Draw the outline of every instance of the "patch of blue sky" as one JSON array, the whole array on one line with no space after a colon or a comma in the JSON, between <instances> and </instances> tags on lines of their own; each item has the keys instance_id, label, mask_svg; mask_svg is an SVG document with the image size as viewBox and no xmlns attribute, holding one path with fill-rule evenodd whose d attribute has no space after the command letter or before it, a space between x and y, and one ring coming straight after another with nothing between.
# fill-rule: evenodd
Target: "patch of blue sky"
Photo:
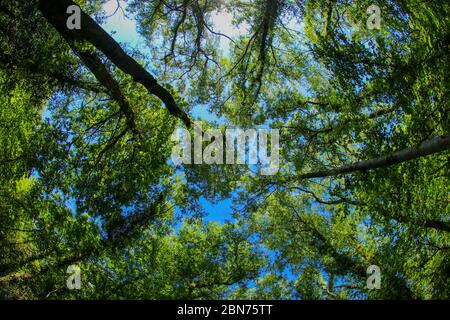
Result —
<instances>
[{"instance_id":1,"label":"patch of blue sky","mask_svg":"<svg viewBox=\"0 0 450 320\"><path fill-rule=\"evenodd\" d=\"M230 220L233 213L232 204L232 199L227 199L223 200L213 203L203 197L199 199L201 205L208 214L208 215L204 217L204 222L213 221L223 224Z\"/></svg>"},{"instance_id":2,"label":"patch of blue sky","mask_svg":"<svg viewBox=\"0 0 450 320\"><path fill-rule=\"evenodd\" d=\"M222 124L226 122L226 120L224 117L220 117L209 111L209 107L204 104L200 104L193 107L190 113L193 118L197 120L201 120L209 122L213 122L218 124Z\"/></svg>"},{"instance_id":3,"label":"patch of blue sky","mask_svg":"<svg viewBox=\"0 0 450 320\"><path fill-rule=\"evenodd\" d=\"M136 46L145 44L144 40L137 31L137 25L136 20L131 17L125 15L123 11L126 11L126 1L120 1L120 4L124 10L117 10L117 1L107 1L102 8L106 16L108 17L105 22L102 26L116 41L127 44L132 46Z\"/></svg>"}]
</instances>

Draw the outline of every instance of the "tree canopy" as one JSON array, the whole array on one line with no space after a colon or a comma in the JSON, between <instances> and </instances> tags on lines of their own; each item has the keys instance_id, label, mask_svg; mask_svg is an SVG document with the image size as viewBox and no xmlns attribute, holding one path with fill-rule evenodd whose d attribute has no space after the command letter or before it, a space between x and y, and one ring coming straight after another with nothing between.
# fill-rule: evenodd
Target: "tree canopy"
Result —
<instances>
[{"instance_id":1,"label":"tree canopy","mask_svg":"<svg viewBox=\"0 0 450 320\"><path fill-rule=\"evenodd\" d=\"M257 0L253 1L195 0L113 1L121 12L135 21L144 48L121 43L103 28L110 17L104 11L105 0L0 0L0 293L2 299L450 299L450 54L450 3L443 1L401 0ZM194 132L195 109L199 108L217 120L201 120L204 128L263 128L280 131L280 169L275 175L260 175L261 165L196 164L176 165L170 160L177 127ZM223 223L209 218L204 202L231 201L231 213ZM66 284L68 266L80 267L82 288L72 291ZM81 7L80 28L67 28L68 6ZM368 268L375 265L381 269L381 287L367 288ZM216 27L217 16L228 17L239 34L230 35ZM371 25L374 14L379 14L379 27Z\"/></svg>"}]
</instances>

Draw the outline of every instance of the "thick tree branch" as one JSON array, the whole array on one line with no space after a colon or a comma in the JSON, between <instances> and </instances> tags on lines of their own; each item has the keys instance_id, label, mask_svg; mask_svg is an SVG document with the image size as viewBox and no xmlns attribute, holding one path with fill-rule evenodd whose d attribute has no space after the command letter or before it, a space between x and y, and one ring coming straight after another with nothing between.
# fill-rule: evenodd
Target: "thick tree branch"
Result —
<instances>
[{"instance_id":1,"label":"thick tree branch","mask_svg":"<svg viewBox=\"0 0 450 320\"><path fill-rule=\"evenodd\" d=\"M447 136L438 137L425 141L418 146L404 149L400 151L384 156L343 166L338 168L312 172L298 175L297 178L302 179L321 178L346 174L361 171L365 171L383 168L419 158L450 149L450 135L445 135Z\"/></svg>"},{"instance_id":2,"label":"thick tree branch","mask_svg":"<svg viewBox=\"0 0 450 320\"><path fill-rule=\"evenodd\" d=\"M135 115L128 101L123 94L117 81L114 79L100 59L95 53L89 52L89 50L79 49L73 47L73 48L79 56L83 62L91 71L100 83L104 85L107 89L109 94L119 105L121 113L125 115L127 126L133 133L133 135L138 136L139 134L135 119Z\"/></svg>"},{"instance_id":3,"label":"thick tree branch","mask_svg":"<svg viewBox=\"0 0 450 320\"><path fill-rule=\"evenodd\" d=\"M39 9L47 20L51 23L60 34L65 34L73 40L85 40L92 44L108 58L114 65L127 74L129 74L136 82L140 83L152 94L158 97L165 105L170 113L176 117L182 120L187 127L191 127L191 121L186 113L180 109L171 93L161 86L153 76L142 66L125 52L118 43L87 14L81 11L81 29L69 30L66 25L67 18L69 17L66 11L69 6L77 4L70 0L39 0Z\"/></svg>"}]
</instances>

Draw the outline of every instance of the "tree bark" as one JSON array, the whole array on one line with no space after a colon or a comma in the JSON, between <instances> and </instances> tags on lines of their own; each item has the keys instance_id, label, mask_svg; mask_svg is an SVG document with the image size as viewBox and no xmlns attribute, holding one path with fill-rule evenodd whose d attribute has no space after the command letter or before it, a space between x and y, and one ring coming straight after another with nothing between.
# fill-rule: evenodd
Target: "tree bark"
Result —
<instances>
[{"instance_id":1,"label":"tree bark","mask_svg":"<svg viewBox=\"0 0 450 320\"><path fill-rule=\"evenodd\" d=\"M50 22L61 35L65 34L73 40L86 40L100 51L117 67L125 73L130 75L136 82L140 83L152 94L158 97L165 105L170 113L174 116L182 120L187 127L191 127L191 121L186 113L180 109L171 93L159 84L156 79L137 62L124 51L119 44L88 15L81 10L81 29L69 30L66 25L69 15L65 12L70 5L78 5L70 0L39 0L39 9L47 20Z\"/></svg>"},{"instance_id":2,"label":"tree bark","mask_svg":"<svg viewBox=\"0 0 450 320\"><path fill-rule=\"evenodd\" d=\"M326 177L342 175L362 171L374 170L387 167L426 156L446 150L450 148L450 135L445 135L447 136L438 137L425 141L418 146L401 150L402 151L395 152L385 156L355 163L337 168L312 172L298 175L297 178L302 179L322 178Z\"/></svg>"}]
</instances>

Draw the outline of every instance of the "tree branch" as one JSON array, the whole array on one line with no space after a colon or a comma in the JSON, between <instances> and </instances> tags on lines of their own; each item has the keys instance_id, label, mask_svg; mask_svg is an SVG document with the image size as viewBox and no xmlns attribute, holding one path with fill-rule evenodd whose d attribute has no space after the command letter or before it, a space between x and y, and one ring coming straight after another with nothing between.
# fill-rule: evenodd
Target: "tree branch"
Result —
<instances>
[{"instance_id":1,"label":"tree branch","mask_svg":"<svg viewBox=\"0 0 450 320\"><path fill-rule=\"evenodd\" d=\"M142 66L135 60L127 54L115 40L88 15L81 10L81 29L69 30L66 25L66 21L68 17L66 11L69 6L77 4L70 0L39 0L39 9L47 20L50 22L61 35L65 34L73 40L85 40L93 45L100 51L117 67L125 73L131 76L136 82L140 83L152 94L158 97L165 105L170 113L174 116L182 120L187 127L191 127L191 121L186 113L180 109L171 93L161 86L153 76Z\"/></svg>"},{"instance_id":2,"label":"tree branch","mask_svg":"<svg viewBox=\"0 0 450 320\"><path fill-rule=\"evenodd\" d=\"M362 171L373 170L383 168L412 160L450 149L450 135L445 135L447 136L437 137L425 141L418 146L404 149L400 151L392 153L388 155L364 161L357 162L352 164L333 169L324 170L297 175L297 178L302 179L322 178L331 176L335 176Z\"/></svg>"}]
</instances>

